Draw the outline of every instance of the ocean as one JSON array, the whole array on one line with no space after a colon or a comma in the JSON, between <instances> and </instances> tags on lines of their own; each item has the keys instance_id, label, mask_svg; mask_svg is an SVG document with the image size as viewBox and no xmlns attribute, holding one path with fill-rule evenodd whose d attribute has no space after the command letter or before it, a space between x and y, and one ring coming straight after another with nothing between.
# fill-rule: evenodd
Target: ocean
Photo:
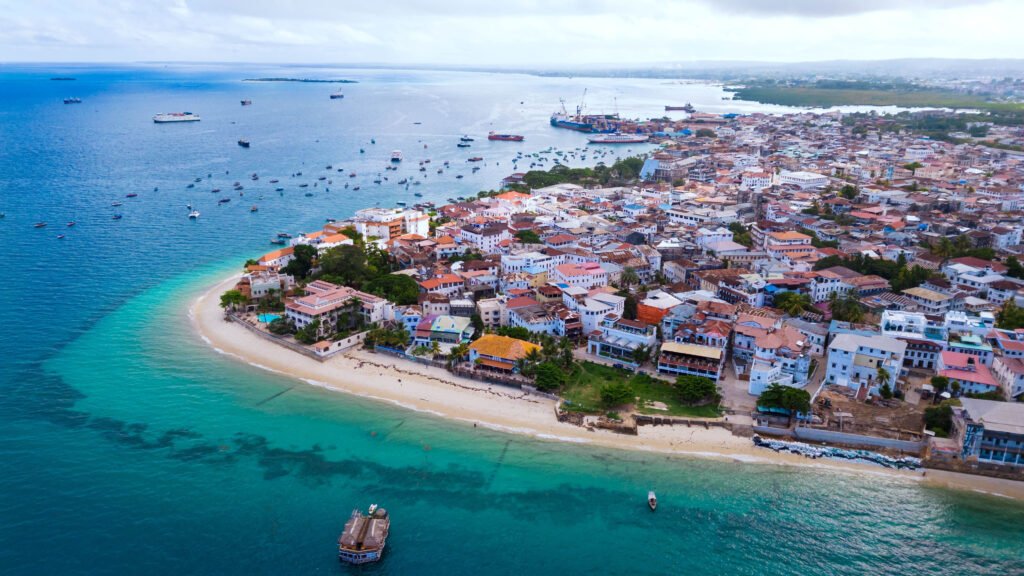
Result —
<instances>
[{"instance_id":1,"label":"ocean","mask_svg":"<svg viewBox=\"0 0 1024 576\"><path fill-rule=\"evenodd\" d=\"M573 109L584 91L589 109L644 117L662 115L663 105L690 102L704 111L781 112L782 107L730 102L718 86L624 79L546 78L512 74L288 67L3 65L0 69L0 231L6 274L0 290L0 574L153 574L569 574L625 572L633 574L1024 574L1024 504L995 496L937 488L875 474L632 453L502 434L332 392L237 362L197 340L188 323L188 303L206 287L264 250L274 233L316 229L329 217L342 218L363 207L421 200L438 202L496 187L513 169L514 154L585 147L583 135L549 127L546 119L564 97ZM392 530L383 562L355 570L337 565L336 538L352 509L376 502L392 512ZM358 84L250 83L242 79L273 76L355 79ZM189 110L202 116L199 123L156 125L153 113ZM486 142L489 130L524 134L524 143ZM395 148L406 156L397 174L382 171ZM646 510L646 492L658 490L658 513ZM423 180L415 190L392 183L403 176ZM472 174L464 159L482 156L481 171ZM464 133L476 138L469 150L454 147ZM629 154L620 149L576 166ZM198 221L187 220L187 203L202 211ZM391 179L379 185L371 183L379 171ZM82 104L61 104L70 95L83 98ZM430 158L427 172L418 172L418 161ZM339 88L344 100L327 98ZM435 174L446 159L452 168Z\"/></svg>"}]
</instances>

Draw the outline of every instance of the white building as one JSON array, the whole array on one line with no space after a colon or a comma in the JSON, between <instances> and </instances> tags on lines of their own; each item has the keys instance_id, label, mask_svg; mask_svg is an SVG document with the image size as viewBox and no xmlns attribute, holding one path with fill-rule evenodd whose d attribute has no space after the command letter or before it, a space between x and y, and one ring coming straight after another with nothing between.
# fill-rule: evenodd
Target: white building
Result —
<instances>
[{"instance_id":1,"label":"white building","mask_svg":"<svg viewBox=\"0 0 1024 576\"><path fill-rule=\"evenodd\" d=\"M386 242L393 238L407 234L415 234L425 237L430 237L429 222L429 216L421 211L398 208L391 209L374 207L357 211L350 221L357 231L366 239L376 238Z\"/></svg>"},{"instance_id":2,"label":"white building","mask_svg":"<svg viewBox=\"0 0 1024 576\"><path fill-rule=\"evenodd\" d=\"M828 348L827 370L825 378L828 383L858 388L863 384L873 387L879 386L878 377L878 368L882 366L889 375L889 384L894 389L903 364L903 359L907 344L903 341L883 336L869 337L856 334L845 333L837 335Z\"/></svg>"},{"instance_id":3,"label":"white building","mask_svg":"<svg viewBox=\"0 0 1024 576\"><path fill-rule=\"evenodd\" d=\"M793 185L798 187L803 190L808 189L816 189L823 188L828 185L829 181L828 177L824 175L805 171L782 171L779 175L778 180L781 185Z\"/></svg>"}]
</instances>

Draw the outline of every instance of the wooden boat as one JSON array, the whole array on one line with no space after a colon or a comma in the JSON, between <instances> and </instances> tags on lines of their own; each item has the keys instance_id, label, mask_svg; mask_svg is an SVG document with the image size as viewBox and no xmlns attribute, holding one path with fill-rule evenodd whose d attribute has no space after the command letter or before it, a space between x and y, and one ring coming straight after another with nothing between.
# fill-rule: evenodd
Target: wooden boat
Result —
<instances>
[{"instance_id":1,"label":"wooden boat","mask_svg":"<svg viewBox=\"0 0 1024 576\"><path fill-rule=\"evenodd\" d=\"M651 510L655 511L657 507L657 499L654 491L649 491L648 496L648 504Z\"/></svg>"},{"instance_id":2,"label":"wooden boat","mask_svg":"<svg viewBox=\"0 0 1024 576\"><path fill-rule=\"evenodd\" d=\"M390 525L390 519L386 510L374 504L369 507L367 514L363 514L358 510L353 510L351 516L338 540L339 561L351 564L362 564L375 562L381 559L385 547Z\"/></svg>"}]
</instances>

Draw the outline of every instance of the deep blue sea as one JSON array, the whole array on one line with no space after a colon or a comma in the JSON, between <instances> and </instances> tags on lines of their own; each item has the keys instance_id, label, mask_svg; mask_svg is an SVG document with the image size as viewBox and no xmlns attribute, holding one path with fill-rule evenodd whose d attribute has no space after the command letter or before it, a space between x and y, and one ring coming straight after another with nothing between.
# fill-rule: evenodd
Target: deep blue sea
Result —
<instances>
[{"instance_id":1,"label":"deep blue sea","mask_svg":"<svg viewBox=\"0 0 1024 576\"><path fill-rule=\"evenodd\" d=\"M782 108L726 101L719 87L649 80L540 78L525 75L325 68L20 66L0 66L0 236L5 274L0 282L0 574L596 574L1024 574L1024 504L992 496L940 489L886 476L625 453L490 432L323 390L237 363L195 340L187 320L187 302L245 258L265 252L275 232L309 230L366 206L416 200L395 179L421 177L423 200L439 201L495 187L512 169L514 153L585 147L583 135L548 127L547 118L564 97L573 108L586 88L590 110L659 117L665 104L692 102L703 111L778 111ZM382 563L354 570L337 565L335 540L352 507L378 502L393 513L392 535ZM242 79L269 76L355 79L357 84L246 83ZM186 110L202 115L197 124L156 125L154 113ZM523 133L524 143L487 143L488 130ZM398 174L382 172L394 148L406 155ZM661 504L656 515L644 509L646 491L656 487ZM486 158L475 175L464 160L475 154ZM454 147L463 133L477 138L470 150ZM203 213L198 222L186 219L189 202ZM432 159L425 178L418 171L418 160ZM371 182L380 171L392 180L378 186ZM244 184L244 197L230 189L236 179ZM446 159L452 168L439 176L435 169ZM63 105L67 96L82 97L83 104ZM337 88L346 94L342 101L327 98Z\"/></svg>"}]
</instances>

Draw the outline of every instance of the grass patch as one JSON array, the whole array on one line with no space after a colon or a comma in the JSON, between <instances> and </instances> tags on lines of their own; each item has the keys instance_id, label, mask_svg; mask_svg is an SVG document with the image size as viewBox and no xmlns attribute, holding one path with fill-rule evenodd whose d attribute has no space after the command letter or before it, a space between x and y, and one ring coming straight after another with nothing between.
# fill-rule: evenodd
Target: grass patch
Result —
<instances>
[{"instance_id":1,"label":"grass patch","mask_svg":"<svg viewBox=\"0 0 1024 576\"><path fill-rule=\"evenodd\" d=\"M654 378L644 373L635 374L628 371L590 362L583 362L575 365L568 377L560 395L568 402L563 406L566 410L597 414L606 412L600 401L600 391L605 385L615 382L626 382L640 400L636 411L643 414L670 416L715 418L722 414L717 406L687 406L677 400L675 388L663 380ZM661 402L668 406L666 411L643 406L647 402Z\"/></svg>"}]
</instances>

